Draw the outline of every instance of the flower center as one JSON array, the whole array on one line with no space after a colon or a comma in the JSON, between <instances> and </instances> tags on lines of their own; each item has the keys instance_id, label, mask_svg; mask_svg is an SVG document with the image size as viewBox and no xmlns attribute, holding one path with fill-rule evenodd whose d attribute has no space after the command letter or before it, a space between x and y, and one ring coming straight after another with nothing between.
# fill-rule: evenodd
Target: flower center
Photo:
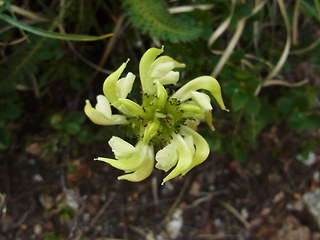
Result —
<instances>
[{"instance_id":1,"label":"flower center","mask_svg":"<svg viewBox=\"0 0 320 240\"><path fill-rule=\"evenodd\" d=\"M172 139L172 133L178 133L180 125L183 124L186 119L183 115L184 111L180 108L181 102L174 98L169 97L162 102L156 94L150 95L144 93L143 98L142 107L144 112L143 115L136 117L130 117L128 120L130 124L129 124L133 130L135 135L139 138L143 138L145 133L145 129L151 124L153 124L157 127L151 131L154 131L153 137L149 140L151 144L161 147Z\"/></svg>"}]
</instances>

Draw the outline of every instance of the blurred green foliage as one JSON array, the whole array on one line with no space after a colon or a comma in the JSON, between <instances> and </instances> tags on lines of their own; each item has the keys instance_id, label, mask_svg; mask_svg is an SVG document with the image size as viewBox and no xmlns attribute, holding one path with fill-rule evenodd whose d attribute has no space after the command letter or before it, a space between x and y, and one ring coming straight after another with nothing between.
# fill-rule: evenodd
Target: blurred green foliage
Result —
<instances>
[{"instance_id":1,"label":"blurred green foliage","mask_svg":"<svg viewBox=\"0 0 320 240\"><path fill-rule=\"evenodd\" d=\"M45 240L66 240L66 238L64 236L55 234L56 233L50 233L46 235L44 239Z\"/></svg>"},{"instance_id":2,"label":"blurred green foliage","mask_svg":"<svg viewBox=\"0 0 320 240\"><path fill-rule=\"evenodd\" d=\"M213 74L221 84L226 104L230 110L228 114L217 110L213 111L217 132L209 132L205 125L200 125L199 130L209 143L213 151L223 154L230 154L239 161L247 161L251 151L260 147L259 137L263 131L269 131L270 127L275 126L282 130L293 131L302 139L297 147L304 156L314 149L319 138L319 134L315 134L320 125L319 102L319 73L320 57L319 36L313 30L319 28L319 1L303 0L285 2L281 1L265 1L258 10L255 1L188 0L178 1L147 1L125 0L120 7L117 1L82 1L71 0L64 6L55 1L38 0L29 2L22 6L14 5L20 3L13 1L5 1L0 10L0 14L6 14L22 22L40 29L63 33L96 36L114 32L113 38L94 42L82 43L52 39L26 32L0 20L0 42L2 46L0 68L1 79L0 84L0 150L9 151L15 142L22 148L28 143L34 141L32 137L46 135L48 139L42 150L49 155L55 155L55 145L72 145L74 155L80 154L82 146L92 147L95 142L106 141L114 134L125 136L125 129L119 128L102 130L94 127L87 121L82 111L85 99L88 95L92 99L103 91L99 87L108 73L113 71L128 58L132 58L127 70L137 72L139 59L145 50L152 46L165 46L165 54L185 63L186 67L182 75L181 84L198 76ZM138 96L140 89L134 85L133 97ZM218 28L222 32L212 41L212 37ZM20 12L13 7L20 7L27 12ZM284 50L289 43L290 45L287 56ZM221 60L227 52L226 61L222 64ZM241 32L237 40L235 35L237 31ZM234 48L227 48L235 41ZM285 4L285 9L281 9L281 3ZM128 17L121 21L123 14ZM36 16L47 19L41 21ZM285 55L284 62L279 61ZM217 70L219 64L224 66ZM286 24L287 17L290 29Z\"/></svg>"}]
</instances>

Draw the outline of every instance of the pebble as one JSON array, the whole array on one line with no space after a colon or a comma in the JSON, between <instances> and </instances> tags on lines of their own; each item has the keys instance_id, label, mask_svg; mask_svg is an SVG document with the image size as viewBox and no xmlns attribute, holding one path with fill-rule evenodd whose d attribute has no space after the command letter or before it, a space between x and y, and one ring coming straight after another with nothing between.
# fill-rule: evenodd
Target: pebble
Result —
<instances>
[{"instance_id":1,"label":"pebble","mask_svg":"<svg viewBox=\"0 0 320 240\"><path fill-rule=\"evenodd\" d=\"M302 199L308 210L310 214L311 214L319 228L320 228L320 200L319 202L320 196L320 188L316 188L315 190L308 192L303 195Z\"/></svg>"}]
</instances>

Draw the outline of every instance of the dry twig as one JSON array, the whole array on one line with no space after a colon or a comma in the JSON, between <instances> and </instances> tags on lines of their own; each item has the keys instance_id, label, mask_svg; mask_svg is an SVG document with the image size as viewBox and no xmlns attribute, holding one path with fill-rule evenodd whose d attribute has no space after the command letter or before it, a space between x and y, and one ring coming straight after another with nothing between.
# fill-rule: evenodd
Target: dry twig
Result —
<instances>
[{"instance_id":1,"label":"dry twig","mask_svg":"<svg viewBox=\"0 0 320 240\"><path fill-rule=\"evenodd\" d=\"M245 220L239 212L233 207L229 204L225 202L222 201L220 202L222 206L223 206L237 218L248 230L251 226L249 222Z\"/></svg>"}]
</instances>

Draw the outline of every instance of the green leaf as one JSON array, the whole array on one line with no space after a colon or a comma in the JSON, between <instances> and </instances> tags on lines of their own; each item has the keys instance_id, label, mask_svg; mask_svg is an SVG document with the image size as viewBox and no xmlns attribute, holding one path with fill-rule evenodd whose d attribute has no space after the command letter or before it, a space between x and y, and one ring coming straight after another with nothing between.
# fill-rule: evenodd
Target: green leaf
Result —
<instances>
[{"instance_id":1,"label":"green leaf","mask_svg":"<svg viewBox=\"0 0 320 240\"><path fill-rule=\"evenodd\" d=\"M8 8L9 8L10 5L13 0L5 0L0 6L0 13L1 13Z\"/></svg>"},{"instance_id":2,"label":"green leaf","mask_svg":"<svg viewBox=\"0 0 320 240\"><path fill-rule=\"evenodd\" d=\"M44 240L66 240L66 238L61 235L57 235L54 233L49 233L45 236Z\"/></svg>"},{"instance_id":3,"label":"green leaf","mask_svg":"<svg viewBox=\"0 0 320 240\"><path fill-rule=\"evenodd\" d=\"M294 97L284 97L286 98L282 98L278 101L277 105L279 110L283 113L290 113L294 108L296 104L296 101Z\"/></svg>"},{"instance_id":4,"label":"green leaf","mask_svg":"<svg viewBox=\"0 0 320 240\"><path fill-rule=\"evenodd\" d=\"M6 128L1 128L0 131L0 150L4 150L8 148L11 142L12 136L12 134L10 130Z\"/></svg>"},{"instance_id":5,"label":"green leaf","mask_svg":"<svg viewBox=\"0 0 320 240\"><path fill-rule=\"evenodd\" d=\"M247 161L248 159L248 155L246 149L242 146L237 146L233 148L233 155L236 160L243 163Z\"/></svg>"},{"instance_id":6,"label":"green leaf","mask_svg":"<svg viewBox=\"0 0 320 240\"><path fill-rule=\"evenodd\" d=\"M65 146L69 144L70 142L70 137L68 135L64 134L63 136L62 134L62 137L60 141L63 146Z\"/></svg>"},{"instance_id":7,"label":"green leaf","mask_svg":"<svg viewBox=\"0 0 320 240\"><path fill-rule=\"evenodd\" d=\"M88 144L94 141L96 136L95 137L94 133L88 130L84 129L83 129L77 134L77 138L80 144Z\"/></svg>"},{"instance_id":8,"label":"green leaf","mask_svg":"<svg viewBox=\"0 0 320 240\"><path fill-rule=\"evenodd\" d=\"M242 108L247 102L249 98L248 97L246 94L239 92L233 96L232 101L232 109L236 111Z\"/></svg>"},{"instance_id":9,"label":"green leaf","mask_svg":"<svg viewBox=\"0 0 320 240\"><path fill-rule=\"evenodd\" d=\"M250 73L239 68L237 69L238 68L234 68L233 72L233 76L238 79L245 80L249 78L251 78L251 74Z\"/></svg>"},{"instance_id":10,"label":"green leaf","mask_svg":"<svg viewBox=\"0 0 320 240\"><path fill-rule=\"evenodd\" d=\"M70 122L66 124L65 127L66 131L70 134L74 134L78 133L81 129L80 125L74 122Z\"/></svg>"},{"instance_id":11,"label":"green leaf","mask_svg":"<svg viewBox=\"0 0 320 240\"><path fill-rule=\"evenodd\" d=\"M280 118L280 114L277 112L275 107L267 101L264 99L260 99L260 105L259 111L255 117L256 124L257 128L257 131L260 131L265 127L270 124L274 124L279 122L281 120Z\"/></svg>"},{"instance_id":12,"label":"green leaf","mask_svg":"<svg viewBox=\"0 0 320 240\"><path fill-rule=\"evenodd\" d=\"M185 19L174 17L169 14L165 1L161 0L124 0L123 3L124 10L126 11L130 21L133 25L139 29L144 33L147 33L162 40L169 40L172 42L184 42L193 40L199 38L202 32L202 28L198 27L193 23L191 18L183 18Z\"/></svg>"},{"instance_id":13,"label":"green leaf","mask_svg":"<svg viewBox=\"0 0 320 240\"><path fill-rule=\"evenodd\" d=\"M4 119L8 119L12 120L17 118L21 115L21 111L20 106L19 108L16 104L10 103L2 107L2 108L1 112L0 117Z\"/></svg>"},{"instance_id":14,"label":"green leaf","mask_svg":"<svg viewBox=\"0 0 320 240\"><path fill-rule=\"evenodd\" d=\"M63 116L61 114L57 113L51 116L49 122L50 120L50 125L54 128L58 130L61 130L63 127Z\"/></svg>"},{"instance_id":15,"label":"green leaf","mask_svg":"<svg viewBox=\"0 0 320 240\"><path fill-rule=\"evenodd\" d=\"M82 112L75 112L71 113L68 117L68 121L73 122L71 123L76 123L80 125L81 124L85 121L86 118L84 113Z\"/></svg>"},{"instance_id":16,"label":"green leaf","mask_svg":"<svg viewBox=\"0 0 320 240\"><path fill-rule=\"evenodd\" d=\"M44 37L62 40L75 41L95 41L104 39L109 37L113 35L112 34L108 34L100 36L79 35L73 34L66 34L54 32L52 32L37 28L26 24L11 17L6 14L0 13L0 18L12 25L19 28L31 33Z\"/></svg>"},{"instance_id":17,"label":"green leaf","mask_svg":"<svg viewBox=\"0 0 320 240\"><path fill-rule=\"evenodd\" d=\"M319 21L320 21L320 14L317 8L319 4L319 2L316 3L316 0L315 3L316 6L313 6L306 1L304 0L299 0L301 4L304 8L308 14L314 17Z\"/></svg>"},{"instance_id":18,"label":"green leaf","mask_svg":"<svg viewBox=\"0 0 320 240\"><path fill-rule=\"evenodd\" d=\"M313 130L315 130L319 128L320 126L320 115L318 114L313 114L304 118L302 124L301 123L301 128L312 131Z\"/></svg>"},{"instance_id":19,"label":"green leaf","mask_svg":"<svg viewBox=\"0 0 320 240\"><path fill-rule=\"evenodd\" d=\"M251 96L248 101L246 105L245 110L247 114L254 115L258 113L260 108L260 101L257 97L253 96Z\"/></svg>"},{"instance_id":20,"label":"green leaf","mask_svg":"<svg viewBox=\"0 0 320 240\"><path fill-rule=\"evenodd\" d=\"M241 4L237 6L235 10L235 16L236 14L238 18L240 18L250 15L253 9L253 5L251 4Z\"/></svg>"},{"instance_id":21,"label":"green leaf","mask_svg":"<svg viewBox=\"0 0 320 240\"><path fill-rule=\"evenodd\" d=\"M223 84L223 93L224 93L229 96L231 96L235 94L239 91L240 87L239 83L237 82L228 82Z\"/></svg>"}]
</instances>

